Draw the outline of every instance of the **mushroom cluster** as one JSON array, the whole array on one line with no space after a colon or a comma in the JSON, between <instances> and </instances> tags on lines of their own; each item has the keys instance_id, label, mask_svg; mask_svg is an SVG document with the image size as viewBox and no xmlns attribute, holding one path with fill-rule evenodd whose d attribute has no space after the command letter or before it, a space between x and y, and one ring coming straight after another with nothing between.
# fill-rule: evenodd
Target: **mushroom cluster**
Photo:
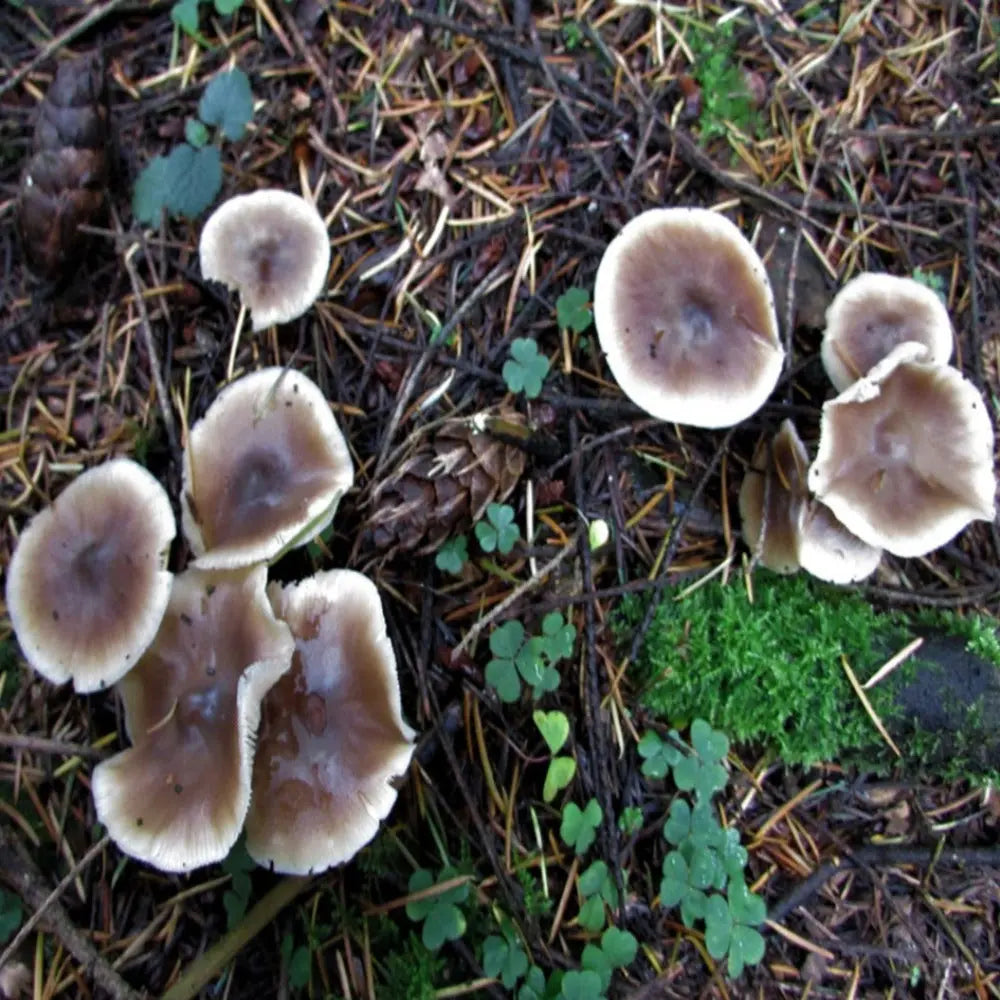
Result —
<instances>
[{"instance_id":1,"label":"mushroom cluster","mask_svg":"<svg viewBox=\"0 0 1000 1000\"><path fill-rule=\"evenodd\" d=\"M817 455L811 465L790 421L773 441L759 446L741 488L740 505L745 537L760 563L781 573L802 569L831 582L848 583L873 573L884 550L903 557L921 556L946 543L973 520L994 518L996 482L993 460L993 428L980 392L949 363L954 335L946 309L934 292L912 279L865 273L846 284L829 306L821 354L825 368L839 395L823 404Z\"/></svg>"},{"instance_id":2,"label":"mushroom cluster","mask_svg":"<svg viewBox=\"0 0 1000 1000\"><path fill-rule=\"evenodd\" d=\"M306 544L330 523L340 498L354 482L351 455L321 390L302 373L270 367L238 380L222 391L190 433L184 458L183 529L195 559L176 577L165 571L166 553L176 528L169 500L151 475L133 462L117 459L82 475L25 530L11 563L6 592L12 621L28 662L56 683L71 678L80 692L117 682L131 747L95 767L92 784L97 814L123 852L167 871L182 871L224 859L246 823L250 856L280 872L308 873L347 861L371 838L397 798L392 779L406 772L415 736L402 717L396 665L377 590L367 578L348 569L326 572L285 588L267 582L268 566L291 547Z\"/></svg>"}]
</instances>

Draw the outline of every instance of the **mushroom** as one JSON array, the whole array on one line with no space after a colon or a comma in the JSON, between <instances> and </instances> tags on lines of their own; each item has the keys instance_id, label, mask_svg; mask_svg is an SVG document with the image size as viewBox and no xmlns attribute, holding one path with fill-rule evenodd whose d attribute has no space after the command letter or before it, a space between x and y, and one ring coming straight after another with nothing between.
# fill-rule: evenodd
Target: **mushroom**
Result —
<instances>
[{"instance_id":1,"label":"mushroom","mask_svg":"<svg viewBox=\"0 0 1000 1000\"><path fill-rule=\"evenodd\" d=\"M10 619L28 663L48 680L58 684L71 679L77 692L91 692L113 683L129 671L156 634L169 597L172 576L166 569L166 557L177 528L169 499L157 480L139 464L123 457L93 468L78 476L49 507L38 514L22 534L7 570L6 601Z\"/></svg>"},{"instance_id":2,"label":"mushroom","mask_svg":"<svg viewBox=\"0 0 1000 1000\"><path fill-rule=\"evenodd\" d=\"M397 797L390 779L405 772L412 754L414 733L402 718L396 665L376 586L361 574L347 570L332 570L287 587L272 584L267 590L277 615L289 624L296 643L292 669L271 689L264 702L253 777L253 796L246 824L248 853L260 863L287 874L316 872L347 861L372 838Z\"/></svg>"},{"instance_id":3,"label":"mushroom","mask_svg":"<svg viewBox=\"0 0 1000 1000\"><path fill-rule=\"evenodd\" d=\"M927 352L921 360L942 366L950 360L953 347L953 329L945 306L934 291L913 279L880 273L863 273L847 282L834 298L826 314L826 327L821 348L822 363L837 392L843 391L887 356L894 347L908 341L923 344Z\"/></svg>"},{"instance_id":4,"label":"mushroom","mask_svg":"<svg viewBox=\"0 0 1000 1000\"><path fill-rule=\"evenodd\" d=\"M323 218L312 203L292 193L275 189L265 189L228 199L209 217L202 231L199 246L202 273L205 278L219 281L239 291L243 304L250 309L254 331L296 318L308 310L323 289L330 261L330 242Z\"/></svg>"},{"instance_id":5,"label":"mushroom","mask_svg":"<svg viewBox=\"0 0 1000 1000\"><path fill-rule=\"evenodd\" d=\"M740 489L739 506L745 541L762 566L782 574L794 573L799 569L798 540L798 527L808 496L805 480L808 466L808 455L792 421L786 419L773 439L761 441L757 447Z\"/></svg>"},{"instance_id":6,"label":"mushroom","mask_svg":"<svg viewBox=\"0 0 1000 1000\"><path fill-rule=\"evenodd\" d=\"M624 393L642 408L659 419L710 428L734 425L761 407L776 384L783 361L771 289L760 257L734 224L721 215L699 208L662 208L647 211L629 221L607 247L597 271L593 304L595 325L610 368Z\"/></svg>"},{"instance_id":7,"label":"mushroom","mask_svg":"<svg viewBox=\"0 0 1000 1000\"><path fill-rule=\"evenodd\" d=\"M347 444L320 389L305 374L272 366L237 380L224 389L191 430L184 458L182 521L184 532L197 556L195 564L203 568L231 568L274 559L288 549L307 542L330 524L341 496L353 484L353 467Z\"/></svg>"},{"instance_id":8,"label":"mushroom","mask_svg":"<svg viewBox=\"0 0 1000 1000\"><path fill-rule=\"evenodd\" d=\"M829 507L819 501L813 500L801 507L798 528L798 557L801 568L813 576L834 584L848 584L865 578L875 571L881 559L883 549L866 544L836 519Z\"/></svg>"},{"instance_id":9,"label":"mushroom","mask_svg":"<svg viewBox=\"0 0 1000 1000\"><path fill-rule=\"evenodd\" d=\"M906 557L922 555L944 544L972 520L994 518L993 429L980 392L954 368L927 363L925 346L907 342L896 347L866 375L824 406L817 458L809 469L808 482L813 492L849 530L867 544Z\"/></svg>"},{"instance_id":10,"label":"mushroom","mask_svg":"<svg viewBox=\"0 0 1000 1000\"><path fill-rule=\"evenodd\" d=\"M168 609L155 640L136 667L119 684L127 731L133 746L96 766L91 779L98 818L124 852L166 871L183 871L223 859L237 839L249 806L253 743L260 716L260 702L266 691L290 667L294 644L288 627L276 619L265 595L266 567L259 565L245 571L212 573L191 568L175 578Z\"/></svg>"}]
</instances>

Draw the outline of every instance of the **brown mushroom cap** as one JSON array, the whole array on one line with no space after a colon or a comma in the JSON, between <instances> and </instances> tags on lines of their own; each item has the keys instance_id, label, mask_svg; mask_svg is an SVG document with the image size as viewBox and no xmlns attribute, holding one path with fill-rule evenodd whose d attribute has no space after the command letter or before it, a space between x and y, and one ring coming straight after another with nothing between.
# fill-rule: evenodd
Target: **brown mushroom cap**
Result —
<instances>
[{"instance_id":1,"label":"brown mushroom cap","mask_svg":"<svg viewBox=\"0 0 1000 1000\"><path fill-rule=\"evenodd\" d=\"M791 420L784 420L774 439L762 441L757 447L740 489L739 504L744 540L760 564L778 573L788 574L799 570L798 534L802 511L808 499L808 492L805 482L809 462L807 452Z\"/></svg>"},{"instance_id":2,"label":"brown mushroom cap","mask_svg":"<svg viewBox=\"0 0 1000 1000\"><path fill-rule=\"evenodd\" d=\"M150 473L130 459L117 459L84 472L69 485L51 506L38 514L23 533L7 569L6 602L12 624L27 661L48 680L60 684L72 678L76 691L91 692L113 683L131 669L155 635L167 605L172 577L165 567L168 549L177 529L167 493Z\"/></svg>"},{"instance_id":3,"label":"brown mushroom cap","mask_svg":"<svg viewBox=\"0 0 1000 1000\"><path fill-rule=\"evenodd\" d=\"M286 322L303 314L314 302L324 287L330 260L330 243L324 220L313 204L294 194L277 189L266 189L228 199L206 220L198 246L202 273L205 278L219 281L236 290L251 313L253 329L260 330L272 324Z\"/></svg>"},{"instance_id":4,"label":"brown mushroom cap","mask_svg":"<svg viewBox=\"0 0 1000 1000\"><path fill-rule=\"evenodd\" d=\"M779 340L773 298L763 262L736 226L720 214L697 208L665 208L646 211L628 222L607 247L596 275L593 306L595 325L611 371L626 395L656 418L702 427L721 427L736 424L760 408L774 388L785 356Z\"/></svg>"},{"instance_id":5,"label":"brown mushroom cap","mask_svg":"<svg viewBox=\"0 0 1000 1000\"><path fill-rule=\"evenodd\" d=\"M882 549L868 545L852 533L837 520L829 508L817 500L802 506L800 513L798 556L801 568L817 578L836 584L848 584L865 578L875 571L881 559Z\"/></svg>"},{"instance_id":6,"label":"brown mushroom cap","mask_svg":"<svg viewBox=\"0 0 1000 1000\"><path fill-rule=\"evenodd\" d=\"M993 428L980 393L956 369L924 363L925 347L908 342L894 349L888 357L836 398L824 404L818 455L807 476L811 489L847 529L869 545L908 557L922 555L944 544L972 520L994 518Z\"/></svg>"},{"instance_id":7,"label":"brown mushroom cap","mask_svg":"<svg viewBox=\"0 0 1000 1000\"><path fill-rule=\"evenodd\" d=\"M191 430L185 455L181 514L184 532L197 556L196 565L203 568L231 568L274 559L288 549L307 542L331 523L340 498L353 482L353 466L347 444L323 394L307 376L288 369L266 368L233 382L222 391L199 422Z\"/></svg>"},{"instance_id":8,"label":"brown mushroom cap","mask_svg":"<svg viewBox=\"0 0 1000 1000\"><path fill-rule=\"evenodd\" d=\"M289 623L297 645L291 671L270 691L264 702L253 777L253 798L247 820L247 852L260 863L289 874L315 872L347 861L374 836L398 794L389 780L405 772L412 754L414 733L403 720L395 661L376 586L360 573L335 569L285 588L272 584L268 590L277 615Z\"/></svg>"},{"instance_id":9,"label":"brown mushroom cap","mask_svg":"<svg viewBox=\"0 0 1000 1000\"><path fill-rule=\"evenodd\" d=\"M880 273L863 273L847 282L835 297L827 312L821 355L825 370L839 393L871 369L898 345L907 341L921 344L927 349L922 361L942 365L950 360L953 348L953 330L946 308L934 291L913 279Z\"/></svg>"},{"instance_id":10,"label":"brown mushroom cap","mask_svg":"<svg viewBox=\"0 0 1000 1000\"><path fill-rule=\"evenodd\" d=\"M294 645L288 626L276 619L265 594L266 568L260 565L249 570L234 572L205 572L192 568L175 578L167 612L153 645L120 684L127 731L134 746L99 764L93 772L92 786L98 817L124 852L166 871L182 871L224 859L239 835L249 804L253 747L263 695L290 666Z\"/></svg>"}]
</instances>

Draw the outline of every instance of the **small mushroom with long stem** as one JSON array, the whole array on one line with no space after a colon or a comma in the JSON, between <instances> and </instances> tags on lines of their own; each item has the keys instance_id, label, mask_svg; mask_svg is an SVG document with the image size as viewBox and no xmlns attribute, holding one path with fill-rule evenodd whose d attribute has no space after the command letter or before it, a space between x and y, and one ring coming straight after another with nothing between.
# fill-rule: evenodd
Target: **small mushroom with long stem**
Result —
<instances>
[{"instance_id":1,"label":"small mushroom with long stem","mask_svg":"<svg viewBox=\"0 0 1000 1000\"><path fill-rule=\"evenodd\" d=\"M172 576L165 568L169 547L177 529L168 496L148 470L128 459L116 459L80 474L49 507L38 514L22 534L7 570L6 603L13 627L27 661L48 680L59 684L71 679L77 692L93 692L116 682L132 667L156 635L169 598Z\"/></svg>"},{"instance_id":2,"label":"small mushroom with long stem","mask_svg":"<svg viewBox=\"0 0 1000 1000\"><path fill-rule=\"evenodd\" d=\"M119 684L128 735L134 745L95 767L91 781L98 817L123 852L166 871L183 871L223 859L234 844L245 820L250 798L253 749L263 695L291 665L294 643L288 626L277 620L266 597L266 567L260 565L244 571L207 572L191 568L175 578L168 608L156 639L137 665Z\"/></svg>"},{"instance_id":3,"label":"small mushroom with long stem","mask_svg":"<svg viewBox=\"0 0 1000 1000\"><path fill-rule=\"evenodd\" d=\"M306 874L346 862L373 837L398 795L390 780L404 773L412 756L414 733L403 720L396 664L376 586L361 574L347 570L332 570L284 588L272 583L268 591L277 616L288 623L296 642L292 669L271 689L264 701L253 776L253 796L246 826L248 853L260 863L280 872Z\"/></svg>"},{"instance_id":4,"label":"small mushroom with long stem","mask_svg":"<svg viewBox=\"0 0 1000 1000\"><path fill-rule=\"evenodd\" d=\"M227 386L192 429L183 461L182 526L202 568L231 568L274 559L290 548L304 544L330 524L340 499L353 482L353 465L348 447L322 391L305 374L272 366L248 375Z\"/></svg>"},{"instance_id":5,"label":"small mushroom with long stem","mask_svg":"<svg viewBox=\"0 0 1000 1000\"><path fill-rule=\"evenodd\" d=\"M696 208L663 208L649 210L630 220L607 247L597 271L593 305L595 326L609 366L625 395L658 419L709 428L732 426L759 410L773 389L782 369L784 353L779 340L773 297L764 265L750 243L732 222L712 211Z\"/></svg>"}]
</instances>

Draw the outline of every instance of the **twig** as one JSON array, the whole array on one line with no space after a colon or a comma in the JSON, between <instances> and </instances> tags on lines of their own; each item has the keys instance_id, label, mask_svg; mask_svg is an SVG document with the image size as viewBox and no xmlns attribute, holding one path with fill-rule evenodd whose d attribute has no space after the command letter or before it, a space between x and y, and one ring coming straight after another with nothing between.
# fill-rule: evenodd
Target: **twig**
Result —
<instances>
[{"instance_id":1,"label":"twig","mask_svg":"<svg viewBox=\"0 0 1000 1000\"><path fill-rule=\"evenodd\" d=\"M17 70L10 78L0 85L0 96L15 86L39 65L78 36L86 32L126 0L108 0L103 6L93 9L80 20L55 38L35 56Z\"/></svg>"},{"instance_id":2,"label":"twig","mask_svg":"<svg viewBox=\"0 0 1000 1000\"><path fill-rule=\"evenodd\" d=\"M26 904L33 909L34 913L0 956L0 969L6 964L15 950L40 921L55 935L70 954L85 968L96 984L112 996L113 1000L142 1000L143 995L127 984L124 980L97 951L91 942L75 925L58 900L65 888L108 844L109 838L105 837L91 848L66 875L54 890L47 890L44 876L31 859L22 853L13 837L0 825L0 868Z\"/></svg>"},{"instance_id":3,"label":"twig","mask_svg":"<svg viewBox=\"0 0 1000 1000\"><path fill-rule=\"evenodd\" d=\"M586 532L580 531L564 545L562 549L546 564L542 567L537 575L529 579L519 586L506 598L478 620L469 630L454 650L453 656L459 654L471 645L482 631L503 615L512 604L537 587L569 556L576 552L578 543Z\"/></svg>"},{"instance_id":4,"label":"twig","mask_svg":"<svg viewBox=\"0 0 1000 1000\"><path fill-rule=\"evenodd\" d=\"M31 753L45 753L70 757L75 756L84 759L101 760L108 756L107 752L90 746L70 743L48 738L16 733L0 733L0 746L8 747Z\"/></svg>"}]
</instances>

